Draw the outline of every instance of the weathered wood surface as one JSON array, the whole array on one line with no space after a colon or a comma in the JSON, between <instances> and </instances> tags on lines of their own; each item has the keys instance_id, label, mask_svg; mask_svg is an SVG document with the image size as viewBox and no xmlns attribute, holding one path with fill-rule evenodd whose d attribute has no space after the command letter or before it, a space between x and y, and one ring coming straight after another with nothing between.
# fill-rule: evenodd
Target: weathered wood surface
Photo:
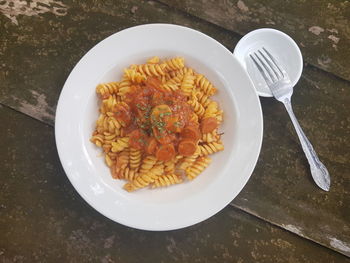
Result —
<instances>
[{"instance_id":1,"label":"weathered wood surface","mask_svg":"<svg viewBox=\"0 0 350 263\"><path fill-rule=\"evenodd\" d=\"M348 258L283 230L232 207L228 207L210 219L200 224L178 231L159 232L141 231L122 226L102 216L87 204L77 193L66 177L59 161L55 145L53 128L16 112L8 108L0 106L0 121L5 128L0 130L2 141L0 152L2 163L0 167L0 262L158 262L213 262L317 262L322 263L339 262L350 262Z\"/></svg>"},{"instance_id":2,"label":"weathered wood surface","mask_svg":"<svg viewBox=\"0 0 350 263\"><path fill-rule=\"evenodd\" d=\"M243 35L254 29L261 28L274 28L283 31L292 37L300 47L305 61L317 67L321 68L345 79L350 81L350 69L349 65L350 53L350 2L346 0L333 0L329 1L317 0L307 1L303 0L291 1L287 1L271 0L267 1L261 0L228 0L223 1L209 0L188 1L176 0L159 0L162 2L225 28Z\"/></svg>"},{"instance_id":3,"label":"weathered wood surface","mask_svg":"<svg viewBox=\"0 0 350 263\"><path fill-rule=\"evenodd\" d=\"M296 86L293 98L294 111L301 124L320 157L330 172L332 183L330 192L325 192L319 189L312 180L308 164L298 140L296 133L282 104L272 99L261 99L264 118L264 135L262 148L258 163L250 180L238 197L233 201L233 205L300 235L318 242L350 256L350 191L350 163L350 117L350 87L349 82L340 79L330 74L323 74L319 69L306 67L301 80Z\"/></svg>"},{"instance_id":4,"label":"weathered wood surface","mask_svg":"<svg viewBox=\"0 0 350 263\"><path fill-rule=\"evenodd\" d=\"M348 103L350 99L350 83L314 68L306 65L301 81L296 88L293 103L296 114L323 161L329 169L332 177L332 188L330 193L321 192L312 182L306 162L288 117L282 106L271 99L262 99L265 123L263 148L257 167L251 179L240 195L234 200L233 205L250 213L349 256L350 251L349 208L350 201L349 192L349 130L350 124ZM67 1L58 5L56 0L51 11L30 16L26 14L7 17L0 15L0 62L0 102L10 107L51 125L54 123L54 113L60 91L68 74L81 57L95 44L112 33L137 24L156 22L176 23L197 29L213 37L232 50L240 37L229 31L156 2L132 1L103 2L89 1ZM58 17L53 7L62 8Z\"/></svg>"},{"instance_id":5,"label":"weathered wood surface","mask_svg":"<svg viewBox=\"0 0 350 263\"><path fill-rule=\"evenodd\" d=\"M209 23L204 23L200 20L153 2L141 1L134 0L129 2L125 0L105 3L92 1L63 1L64 11L61 16L56 16L49 12L32 16L24 15L11 16L12 20L0 14L0 72L0 102L37 119L53 125L56 104L65 81L73 67L87 51L100 41L110 35L123 29L140 24L151 23L179 23L183 25L192 27L205 33L216 32L215 37L230 45L238 39L224 31L217 30L216 26Z\"/></svg>"}]
</instances>

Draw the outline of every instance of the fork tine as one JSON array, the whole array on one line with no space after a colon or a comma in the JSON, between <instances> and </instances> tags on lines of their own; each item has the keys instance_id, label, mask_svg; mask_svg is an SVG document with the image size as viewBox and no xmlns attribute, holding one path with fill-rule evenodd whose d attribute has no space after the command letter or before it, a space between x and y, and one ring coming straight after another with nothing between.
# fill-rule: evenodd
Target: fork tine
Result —
<instances>
[{"instance_id":1,"label":"fork tine","mask_svg":"<svg viewBox=\"0 0 350 263\"><path fill-rule=\"evenodd\" d=\"M281 76L275 69L275 67L278 68L270 61L271 60L267 58L263 52L260 51L262 50L258 50L258 51L260 54L265 60L269 65L272 70L275 74L277 78L277 80L282 77ZM283 78L283 73L282 76Z\"/></svg>"},{"instance_id":2,"label":"fork tine","mask_svg":"<svg viewBox=\"0 0 350 263\"><path fill-rule=\"evenodd\" d=\"M259 64L254 57L250 54L249 55L257 67L263 77L268 85L270 85L272 83L268 76L266 74L264 70Z\"/></svg>"},{"instance_id":3,"label":"fork tine","mask_svg":"<svg viewBox=\"0 0 350 263\"><path fill-rule=\"evenodd\" d=\"M264 63L260 57L255 53L257 52L254 52L255 55L258 59L262 65L265 69L266 71L269 75L273 83L274 82L278 80L279 79L275 77L272 73L267 64L267 62Z\"/></svg>"},{"instance_id":4,"label":"fork tine","mask_svg":"<svg viewBox=\"0 0 350 263\"><path fill-rule=\"evenodd\" d=\"M263 49L269 57L279 71L282 75L284 77L285 75L283 71L279 66L277 62L267 49L266 50L264 46Z\"/></svg>"}]
</instances>

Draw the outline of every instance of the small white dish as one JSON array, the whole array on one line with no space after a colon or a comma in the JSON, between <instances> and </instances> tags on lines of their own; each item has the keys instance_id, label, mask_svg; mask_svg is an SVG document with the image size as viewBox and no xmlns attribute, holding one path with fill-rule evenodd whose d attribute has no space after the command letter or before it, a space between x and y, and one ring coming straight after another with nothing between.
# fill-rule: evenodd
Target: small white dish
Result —
<instances>
[{"instance_id":1,"label":"small white dish","mask_svg":"<svg viewBox=\"0 0 350 263\"><path fill-rule=\"evenodd\" d=\"M135 228L147 230L171 230L189 226L207 219L228 205L240 192L250 177L255 166L260 152L263 130L263 118L259 99L251 81L241 65L228 50L217 41L202 33L185 27L166 24L149 24L129 28L114 34L97 44L79 61L69 76L61 92L56 111L55 132L57 148L62 165L71 183L83 198L94 208L102 214L114 221ZM205 75L219 89L215 99L224 111L224 120L221 130L225 133L222 138L226 150L212 156L212 162L208 168L193 181L166 188L150 190L145 188L129 194L122 188L124 181L113 179L98 148L89 141L98 117L98 100L95 90L97 83L120 80L124 68L134 63L143 63L149 58L156 55L163 59L176 56L183 56L188 66Z\"/></svg>"},{"instance_id":2,"label":"small white dish","mask_svg":"<svg viewBox=\"0 0 350 263\"><path fill-rule=\"evenodd\" d=\"M297 83L301 75L303 67L303 61L301 52L298 46L293 39L283 32L273 29L267 28L263 28L252 31L247 34L239 41L234 50L234 55L246 70L252 81L259 96L272 97L272 93L258 70L249 56L249 54L258 50L264 47L275 57L288 74L292 82L293 86Z\"/></svg>"}]
</instances>

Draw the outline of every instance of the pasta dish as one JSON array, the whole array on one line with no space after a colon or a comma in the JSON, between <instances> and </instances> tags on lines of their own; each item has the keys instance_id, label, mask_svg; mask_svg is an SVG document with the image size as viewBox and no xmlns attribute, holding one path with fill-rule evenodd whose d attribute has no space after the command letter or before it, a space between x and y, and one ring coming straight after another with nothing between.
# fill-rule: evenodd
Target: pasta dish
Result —
<instances>
[{"instance_id":1,"label":"pasta dish","mask_svg":"<svg viewBox=\"0 0 350 263\"><path fill-rule=\"evenodd\" d=\"M218 104L210 98L217 90L204 75L195 72L192 68L186 67L184 58L177 57L162 61L157 57L153 57L144 64L138 65L132 65L124 70L123 76L120 81L100 84L96 87L96 91L101 101L99 118L96 122L96 126L90 141L103 149L106 164L110 167L112 178L127 180L123 188L129 192L146 187L154 188L176 184L196 178L209 164L211 160L208 156L224 149L218 129L223 119L223 113Z\"/></svg>"}]
</instances>

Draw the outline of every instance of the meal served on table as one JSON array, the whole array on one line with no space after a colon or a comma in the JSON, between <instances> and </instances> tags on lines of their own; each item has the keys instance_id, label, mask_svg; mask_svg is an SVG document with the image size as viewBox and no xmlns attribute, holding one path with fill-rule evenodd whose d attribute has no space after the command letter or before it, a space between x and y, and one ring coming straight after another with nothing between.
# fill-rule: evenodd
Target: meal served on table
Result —
<instances>
[{"instance_id":1,"label":"meal served on table","mask_svg":"<svg viewBox=\"0 0 350 263\"><path fill-rule=\"evenodd\" d=\"M209 164L211 159L207 156L224 149L218 128L223 119L223 112L215 101L209 98L218 91L206 77L185 66L184 58L177 57L162 61L157 57L153 57L144 64L140 65L133 65L125 69L121 81L99 84L95 89L101 100L100 113L91 140L94 144L103 149L106 163L110 168L113 178L127 180L123 188L128 191L132 191L149 186L155 188L180 183L187 179L191 180L197 177Z\"/></svg>"}]
</instances>

